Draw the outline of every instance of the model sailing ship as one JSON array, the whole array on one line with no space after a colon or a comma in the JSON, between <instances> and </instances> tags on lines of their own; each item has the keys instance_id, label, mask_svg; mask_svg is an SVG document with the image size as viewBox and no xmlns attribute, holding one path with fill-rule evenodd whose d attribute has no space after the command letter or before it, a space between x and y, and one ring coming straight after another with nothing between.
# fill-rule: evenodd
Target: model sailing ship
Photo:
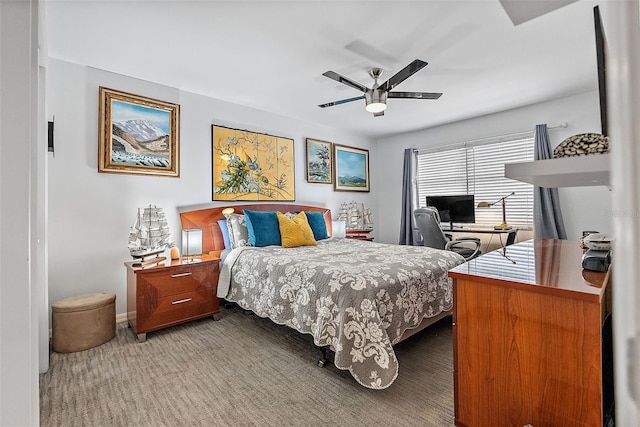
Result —
<instances>
[{"instance_id":1,"label":"model sailing ship","mask_svg":"<svg viewBox=\"0 0 640 427\"><path fill-rule=\"evenodd\" d=\"M149 206L138 210L137 216L130 230L128 247L133 258L144 258L149 256L156 255L162 252L168 247L172 246L173 242L170 239L170 231L162 208L149 205Z\"/></svg>"},{"instance_id":2,"label":"model sailing ship","mask_svg":"<svg viewBox=\"0 0 640 427\"><path fill-rule=\"evenodd\" d=\"M371 210L363 204L353 201L349 204L343 202L338 212L337 220L345 221L347 231L348 230L373 230L373 223Z\"/></svg>"},{"instance_id":3,"label":"model sailing ship","mask_svg":"<svg viewBox=\"0 0 640 427\"><path fill-rule=\"evenodd\" d=\"M373 220L371 210L363 205L363 212L362 216L363 220L363 228L366 229L373 229Z\"/></svg>"}]
</instances>

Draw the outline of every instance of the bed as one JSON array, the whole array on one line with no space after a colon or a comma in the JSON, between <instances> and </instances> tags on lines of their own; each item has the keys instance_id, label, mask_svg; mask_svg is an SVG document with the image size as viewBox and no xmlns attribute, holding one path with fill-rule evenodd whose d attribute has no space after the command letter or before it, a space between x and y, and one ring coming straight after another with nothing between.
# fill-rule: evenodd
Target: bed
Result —
<instances>
[{"instance_id":1,"label":"bed","mask_svg":"<svg viewBox=\"0 0 640 427\"><path fill-rule=\"evenodd\" d=\"M350 239L330 237L316 240L316 244L293 247L272 246L240 246L228 251L222 264L218 286L218 296L258 315L312 336L316 345L333 350L335 367L349 371L357 382L368 388L381 389L389 387L398 376L398 363L392 346L449 314L453 307L451 283L447 271L465 261L457 253L418 246L401 246ZM222 212L227 206L180 212L182 228L199 228L203 230L203 252L225 250L223 234L218 221L226 219ZM331 214L328 209L310 206L283 204L231 205L238 216L246 209L257 213L278 211L293 216L304 210L309 217L324 219L327 235L331 233Z\"/></svg>"}]
</instances>

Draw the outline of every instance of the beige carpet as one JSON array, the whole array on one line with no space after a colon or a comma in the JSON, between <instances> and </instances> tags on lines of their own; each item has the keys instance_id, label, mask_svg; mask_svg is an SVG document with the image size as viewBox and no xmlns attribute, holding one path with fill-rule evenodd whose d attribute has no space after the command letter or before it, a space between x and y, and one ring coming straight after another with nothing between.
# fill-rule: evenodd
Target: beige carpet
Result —
<instances>
[{"instance_id":1,"label":"beige carpet","mask_svg":"<svg viewBox=\"0 0 640 427\"><path fill-rule=\"evenodd\" d=\"M384 390L369 390L359 385L348 373L336 369L332 364L320 369L315 363L321 354L309 336L235 309L223 310L221 321L206 319L148 334L146 343L137 343L131 330L120 324L115 338L102 346L82 352L66 354L52 353L50 370L40 376L41 426L361 426L382 425L405 426L453 426L452 332L450 316L395 347L401 372L393 385Z\"/></svg>"}]
</instances>

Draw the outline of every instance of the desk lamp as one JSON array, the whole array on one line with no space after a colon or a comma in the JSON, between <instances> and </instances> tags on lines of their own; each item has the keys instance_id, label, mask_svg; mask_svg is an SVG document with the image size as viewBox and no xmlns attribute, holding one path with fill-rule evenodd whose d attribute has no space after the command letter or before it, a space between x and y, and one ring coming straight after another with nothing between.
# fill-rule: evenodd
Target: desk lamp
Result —
<instances>
[{"instance_id":1,"label":"desk lamp","mask_svg":"<svg viewBox=\"0 0 640 427\"><path fill-rule=\"evenodd\" d=\"M501 201L502 207L502 216L503 220L502 224L494 226L494 229L499 230L509 230L513 228L507 224L506 219L506 204L505 199L515 194L515 192L511 192L511 193L494 202L491 203L483 201L478 203L477 208L488 208L497 204Z\"/></svg>"}]
</instances>

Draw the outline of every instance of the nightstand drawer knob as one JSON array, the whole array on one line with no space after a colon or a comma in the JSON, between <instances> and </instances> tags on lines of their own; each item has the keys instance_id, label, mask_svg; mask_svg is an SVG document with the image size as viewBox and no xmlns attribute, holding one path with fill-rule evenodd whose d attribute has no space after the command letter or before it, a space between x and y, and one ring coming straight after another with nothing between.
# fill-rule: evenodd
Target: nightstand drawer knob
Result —
<instances>
[{"instance_id":1,"label":"nightstand drawer knob","mask_svg":"<svg viewBox=\"0 0 640 427\"><path fill-rule=\"evenodd\" d=\"M171 304L174 305L184 303L191 301L192 301L192 298L185 298L185 299L173 301Z\"/></svg>"},{"instance_id":2,"label":"nightstand drawer knob","mask_svg":"<svg viewBox=\"0 0 640 427\"><path fill-rule=\"evenodd\" d=\"M192 272L184 272L186 273L181 273L172 275L171 277L174 278L186 276L192 275Z\"/></svg>"}]
</instances>

